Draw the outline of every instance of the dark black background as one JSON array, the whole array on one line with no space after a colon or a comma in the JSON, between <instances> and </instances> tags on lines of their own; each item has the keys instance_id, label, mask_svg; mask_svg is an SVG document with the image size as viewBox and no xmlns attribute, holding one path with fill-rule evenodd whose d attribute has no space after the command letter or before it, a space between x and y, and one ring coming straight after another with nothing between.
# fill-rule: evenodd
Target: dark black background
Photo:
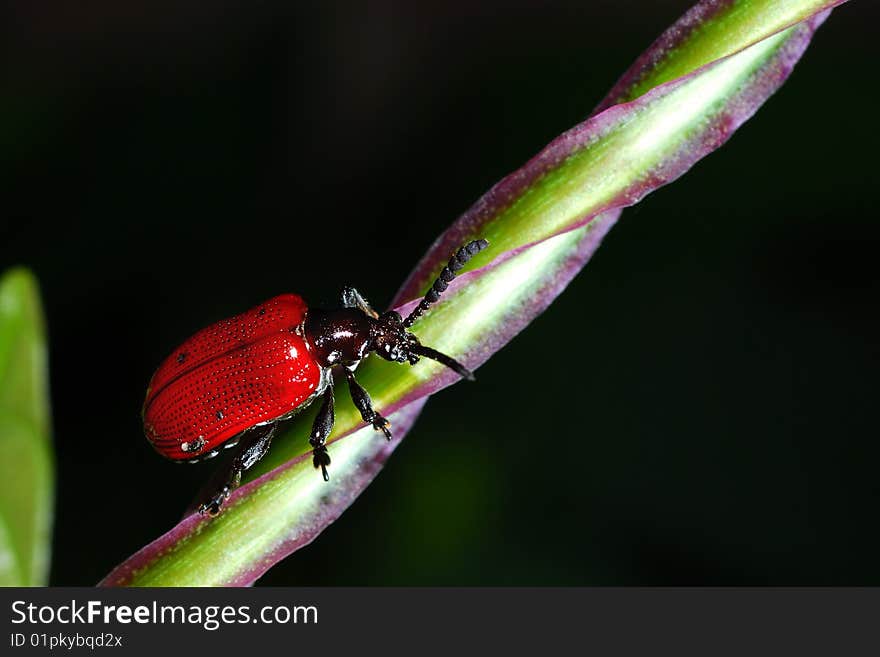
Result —
<instances>
[{"instance_id":1,"label":"dark black background","mask_svg":"<svg viewBox=\"0 0 880 657\"><path fill-rule=\"evenodd\" d=\"M493 183L585 116L638 54L688 7L688 2L341 3L233 2L103 2L86 5L21 2L6 7L0 76L0 268L17 262L32 267L41 280L50 331L53 405L59 481L52 584L92 584L126 556L173 525L210 468L178 468L157 457L141 434L139 411L146 383L158 362L188 333L282 291L297 291L313 301L331 300L343 284L354 283L383 306L436 235ZM434 399L384 471L347 513L314 542L263 577L264 584L880 584L877 468L878 225L874 208L877 7L865 2L845 4L828 20L787 84L730 142L681 179L627 212L587 268L546 314L480 370L478 385L453 387ZM562 340L575 340L579 348L558 353Z\"/></svg>"}]
</instances>

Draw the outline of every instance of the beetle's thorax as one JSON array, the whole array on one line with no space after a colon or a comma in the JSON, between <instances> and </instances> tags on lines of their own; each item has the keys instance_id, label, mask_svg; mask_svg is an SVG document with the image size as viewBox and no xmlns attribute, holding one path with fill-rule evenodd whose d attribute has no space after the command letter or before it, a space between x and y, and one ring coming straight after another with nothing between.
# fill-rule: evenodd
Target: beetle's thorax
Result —
<instances>
[{"instance_id":1,"label":"beetle's thorax","mask_svg":"<svg viewBox=\"0 0 880 657\"><path fill-rule=\"evenodd\" d=\"M316 360L324 367L356 364L370 352L375 351L383 358L390 361L415 363L420 359L411 349L419 344L417 338L404 328L401 316L393 310L375 318L356 308L342 308L332 310L310 309L305 317L304 328L305 338Z\"/></svg>"}]
</instances>

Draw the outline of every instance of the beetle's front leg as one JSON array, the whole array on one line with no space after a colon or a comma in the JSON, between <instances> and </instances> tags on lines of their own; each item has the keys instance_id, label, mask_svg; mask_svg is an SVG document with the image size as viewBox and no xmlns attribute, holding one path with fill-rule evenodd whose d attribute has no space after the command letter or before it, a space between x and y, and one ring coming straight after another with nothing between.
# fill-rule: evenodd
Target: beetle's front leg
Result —
<instances>
[{"instance_id":1,"label":"beetle's front leg","mask_svg":"<svg viewBox=\"0 0 880 657\"><path fill-rule=\"evenodd\" d=\"M374 429L381 431L389 441L392 436L389 428L390 422L385 418L374 410L372 405L372 401L366 390L356 381L354 373L346 367L342 368L348 380L349 388L352 399L356 407L361 414L363 421L372 425Z\"/></svg>"},{"instance_id":2,"label":"beetle's front leg","mask_svg":"<svg viewBox=\"0 0 880 657\"><path fill-rule=\"evenodd\" d=\"M330 463L330 458L326 446L326 441L331 433L335 420L333 383L331 378L323 395L323 402L314 420L309 441L313 449L313 463L315 468L321 468L323 479L329 481L327 467Z\"/></svg>"},{"instance_id":3,"label":"beetle's front leg","mask_svg":"<svg viewBox=\"0 0 880 657\"><path fill-rule=\"evenodd\" d=\"M250 436L246 434L241 437L236 454L223 481L224 482L210 498L198 507L198 513L216 517L219 513L222 505L228 498L232 491L240 485L242 474L263 458L268 451L277 425L272 423L265 431L252 430Z\"/></svg>"},{"instance_id":4,"label":"beetle's front leg","mask_svg":"<svg viewBox=\"0 0 880 657\"><path fill-rule=\"evenodd\" d=\"M366 299L360 294L358 290L353 287L346 287L342 290L341 297L342 308L356 308L375 319L379 317L378 313L374 310Z\"/></svg>"}]
</instances>

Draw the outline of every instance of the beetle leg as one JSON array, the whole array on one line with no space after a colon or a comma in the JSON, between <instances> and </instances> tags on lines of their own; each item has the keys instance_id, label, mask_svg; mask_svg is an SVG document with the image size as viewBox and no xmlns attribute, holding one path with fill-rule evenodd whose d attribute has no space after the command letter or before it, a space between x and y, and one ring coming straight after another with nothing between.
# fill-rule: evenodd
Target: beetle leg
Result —
<instances>
[{"instance_id":1,"label":"beetle leg","mask_svg":"<svg viewBox=\"0 0 880 657\"><path fill-rule=\"evenodd\" d=\"M215 517L219 514L221 506L228 498L232 491L240 485L242 474L263 458L268 451L277 425L272 423L265 431L251 431L252 435L242 436L236 453L223 480L223 485L218 488L211 498L201 504L198 509L199 513Z\"/></svg>"},{"instance_id":2,"label":"beetle leg","mask_svg":"<svg viewBox=\"0 0 880 657\"><path fill-rule=\"evenodd\" d=\"M315 468L321 468L323 479L329 481L327 467L330 463L330 458L326 446L326 441L332 431L335 420L333 383L331 378L323 394L323 402L314 420L309 441L313 449L313 463Z\"/></svg>"},{"instance_id":3,"label":"beetle leg","mask_svg":"<svg viewBox=\"0 0 880 657\"><path fill-rule=\"evenodd\" d=\"M354 373L346 367L342 367L348 381L351 397L356 407L361 414L363 421L372 425L374 429L381 431L389 441L392 437L389 428L390 424L388 420L375 411L372 406L372 401L366 390L356 381Z\"/></svg>"},{"instance_id":4,"label":"beetle leg","mask_svg":"<svg viewBox=\"0 0 880 657\"><path fill-rule=\"evenodd\" d=\"M374 310L366 299L353 287L346 287L342 289L341 298L342 308L356 308L375 319L379 317L378 313Z\"/></svg>"}]
</instances>

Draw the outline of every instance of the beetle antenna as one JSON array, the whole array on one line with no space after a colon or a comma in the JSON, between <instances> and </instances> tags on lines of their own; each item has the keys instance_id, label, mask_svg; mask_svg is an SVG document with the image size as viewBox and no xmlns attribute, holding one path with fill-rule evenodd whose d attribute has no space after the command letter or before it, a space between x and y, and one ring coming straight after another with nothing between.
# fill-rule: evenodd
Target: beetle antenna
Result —
<instances>
[{"instance_id":1,"label":"beetle antenna","mask_svg":"<svg viewBox=\"0 0 880 657\"><path fill-rule=\"evenodd\" d=\"M452 256L422 300L404 321L402 326L409 328L416 322L432 303L436 302L456 275L471 258L489 245L488 241L484 239L478 239L470 242L462 247ZM423 354L440 362L458 371L455 367L444 361L431 355ZM430 350L436 354L448 358L442 354ZM466 369L462 369L470 374ZM464 374L465 378L470 378Z\"/></svg>"},{"instance_id":2,"label":"beetle antenna","mask_svg":"<svg viewBox=\"0 0 880 657\"><path fill-rule=\"evenodd\" d=\"M454 359L432 348L421 345L417 345L411 349L412 352L424 357L434 360L448 367L465 379L471 381L475 381L475 376L470 370Z\"/></svg>"}]
</instances>

